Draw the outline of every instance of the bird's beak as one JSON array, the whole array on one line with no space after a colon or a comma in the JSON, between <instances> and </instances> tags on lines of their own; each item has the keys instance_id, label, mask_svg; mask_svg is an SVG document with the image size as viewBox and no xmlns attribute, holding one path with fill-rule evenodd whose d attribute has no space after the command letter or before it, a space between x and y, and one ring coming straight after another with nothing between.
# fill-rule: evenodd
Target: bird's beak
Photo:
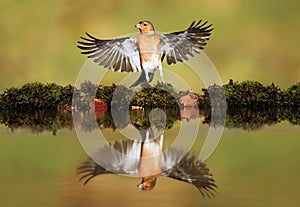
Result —
<instances>
[{"instance_id":1,"label":"bird's beak","mask_svg":"<svg viewBox=\"0 0 300 207\"><path fill-rule=\"evenodd\" d=\"M136 28L141 29L141 23L140 25L139 23L135 25Z\"/></svg>"},{"instance_id":2,"label":"bird's beak","mask_svg":"<svg viewBox=\"0 0 300 207\"><path fill-rule=\"evenodd\" d=\"M142 183L136 186L140 189L143 189L143 184Z\"/></svg>"}]
</instances>

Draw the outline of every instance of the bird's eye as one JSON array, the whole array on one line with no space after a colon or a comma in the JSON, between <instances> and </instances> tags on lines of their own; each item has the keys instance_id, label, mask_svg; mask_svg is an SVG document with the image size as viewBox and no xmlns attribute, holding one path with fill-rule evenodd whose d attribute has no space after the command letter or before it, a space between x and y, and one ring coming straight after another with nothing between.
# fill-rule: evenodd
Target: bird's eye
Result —
<instances>
[{"instance_id":1,"label":"bird's eye","mask_svg":"<svg viewBox=\"0 0 300 207\"><path fill-rule=\"evenodd\" d=\"M145 24L144 22L143 26L147 26L146 22Z\"/></svg>"}]
</instances>

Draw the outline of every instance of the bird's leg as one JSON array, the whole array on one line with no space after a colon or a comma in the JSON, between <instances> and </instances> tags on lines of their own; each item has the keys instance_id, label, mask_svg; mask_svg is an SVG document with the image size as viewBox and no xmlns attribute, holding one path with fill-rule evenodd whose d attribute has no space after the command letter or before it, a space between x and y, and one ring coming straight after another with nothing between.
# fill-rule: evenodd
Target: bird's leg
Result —
<instances>
[{"instance_id":1,"label":"bird's leg","mask_svg":"<svg viewBox=\"0 0 300 207\"><path fill-rule=\"evenodd\" d=\"M149 74L150 74L149 70L145 68L143 71L144 71L145 77L147 82L148 82L149 84L150 80Z\"/></svg>"},{"instance_id":2,"label":"bird's leg","mask_svg":"<svg viewBox=\"0 0 300 207\"><path fill-rule=\"evenodd\" d=\"M146 73L146 81L149 82L149 75L150 74Z\"/></svg>"},{"instance_id":3,"label":"bird's leg","mask_svg":"<svg viewBox=\"0 0 300 207\"><path fill-rule=\"evenodd\" d=\"M149 84L153 79L154 77L154 73L148 72L149 82L148 80Z\"/></svg>"},{"instance_id":4,"label":"bird's leg","mask_svg":"<svg viewBox=\"0 0 300 207\"><path fill-rule=\"evenodd\" d=\"M134 87L141 83L145 81L145 80L148 81L147 76L147 75L143 69L142 72L138 79L130 86L130 88Z\"/></svg>"},{"instance_id":5,"label":"bird's leg","mask_svg":"<svg viewBox=\"0 0 300 207\"><path fill-rule=\"evenodd\" d=\"M162 150L163 145L164 131L162 131L162 134L160 136L160 143L159 141L160 145L160 149Z\"/></svg>"},{"instance_id":6,"label":"bird's leg","mask_svg":"<svg viewBox=\"0 0 300 207\"><path fill-rule=\"evenodd\" d=\"M163 83L165 83L163 75L162 67L161 64L158 68L161 78Z\"/></svg>"}]
</instances>

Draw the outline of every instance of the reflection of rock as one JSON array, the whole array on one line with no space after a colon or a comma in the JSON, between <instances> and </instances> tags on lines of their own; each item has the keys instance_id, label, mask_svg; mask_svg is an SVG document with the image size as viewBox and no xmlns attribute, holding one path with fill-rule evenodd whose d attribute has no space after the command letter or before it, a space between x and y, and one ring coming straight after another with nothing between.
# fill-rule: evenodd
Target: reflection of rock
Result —
<instances>
[{"instance_id":1,"label":"reflection of rock","mask_svg":"<svg viewBox=\"0 0 300 207\"><path fill-rule=\"evenodd\" d=\"M144 110L144 108L140 106L131 106L131 108L130 106L131 110Z\"/></svg>"},{"instance_id":2,"label":"reflection of rock","mask_svg":"<svg viewBox=\"0 0 300 207\"><path fill-rule=\"evenodd\" d=\"M79 100L81 101L77 101L75 105L71 105L65 104L63 108L66 111L78 111L83 112L88 111L88 110L97 112L102 111L106 111L108 110L108 106L103 100L95 98L95 99L89 102L89 101L83 98Z\"/></svg>"},{"instance_id":3,"label":"reflection of rock","mask_svg":"<svg viewBox=\"0 0 300 207\"><path fill-rule=\"evenodd\" d=\"M106 111L108 108L107 104L102 100L100 99L94 99L94 101L91 101L89 104L90 108L93 109L94 107L95 111Z\"/></svg>"},{"instance_id":4,"label":"reflection of rock","mask_svg":"<svg viewBox=\"0 0 300 207\"><path fill-rule=\"evenodd\" d=\"M183 106L188 107L195 106L199 104L199 99L198 99L199 97L193 94L187 94L187 95L180 97L180 102Z\"/></svg>"},{"instance_id":5,"label":"reflection of rock","mask_svg":"<svg viewBox=\"0 0 300 207\"><path fill-rule=\"evenodd\" d=\"M100 99L94 99L94 101L92 101L89 103L90 109L89 111L90 113L95 115L96 120L101 119L104 117L105 113L108 109L108 107L106 103Z\"/></svg>"}]
</instances>

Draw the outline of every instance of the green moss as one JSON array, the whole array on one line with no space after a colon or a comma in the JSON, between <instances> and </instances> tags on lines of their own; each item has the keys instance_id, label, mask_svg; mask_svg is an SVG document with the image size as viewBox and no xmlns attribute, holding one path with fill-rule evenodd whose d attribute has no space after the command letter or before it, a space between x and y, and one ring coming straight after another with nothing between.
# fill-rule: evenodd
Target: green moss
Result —
<instances>
[{"instance_id":1,"label":"green moss","mask_svg":"<svg viewBox=\"0 0 300 207\"><path fill-rule=\"evenodd\" d=\"M32 108L36 109L45 108L57 108L59 105L70 104L72 103L72 99L73 91L74 87L70 85L64 86L60 86L54 83L49 83L45 84L37 82L29 83L24 85L20 88L13 87L5 90L0 96L0 105L2 109L10 109L21 108L25 109Z\"/></svg>"},{"instance_id":2,"label":"green moss","mask_svg":"<svg viewBox=\"0 0 300 207\"><path fill-rule=\"evenodd\" d=\"M284 101L286 105L293 106L300 106L300 82L296 83L298 84L293 85L287 89L284 93Z\"/></svg>"},{"instance_id":3,"label":"green moss","mask_svg":"<svg viewBox=\"0 0 300 207\"><path fill-rule=\"evenodd\" d=\"M148 84L143 84L141 90L137 91L134 89L124 87L126 86L112 84L111 86L96 85L88 81L81 83L80 90L70 85L64 86L60 86L54 83L48 83L44 84L38 82L28 83L19 88L12 87L5 90L0 96L0 107L3 109L43 109L56 108L65 104L70 105L74 102L80 110L88 110L88 102L96 98L103 100L109 106L117 106L116 109L121 110L129 106L139 106L147 108L177 108L180 102L180 97L192 92L188 91L176 91L174 87L170 84L158 83L152 87ZM293 85L284 91L274 84L265 86L256 81L235 82L230 79L229 83L222 86L214 85L210 86L206 89L202 89L203 94L194 94L194 98L198 99L200 108L211 107L223 108L230 107L300 107L300 83ZM87 107L82 107L84 105Z\"/></svg>"}]
</instances>

